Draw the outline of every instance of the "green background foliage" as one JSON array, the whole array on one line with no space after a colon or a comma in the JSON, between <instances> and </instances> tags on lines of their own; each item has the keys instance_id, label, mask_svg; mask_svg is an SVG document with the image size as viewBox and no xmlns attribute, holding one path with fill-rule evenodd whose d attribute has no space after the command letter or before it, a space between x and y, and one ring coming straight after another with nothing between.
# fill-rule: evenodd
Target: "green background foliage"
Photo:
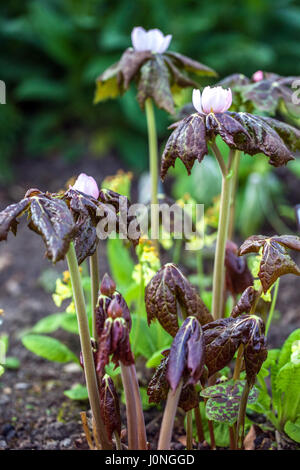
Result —
<instances>
[{"instance_id":1,"label":"green background foliage","mask_svg":"<svg viewBox=\"0 0 300 470\"><path fill-rule=\"evenodd\" d=\"M41 157L58 150L64 158L72 161L89 151L98 155L106 154L115 147L129 165L138 171L147 168L147 146L145 121L134 97L136 91L132 90L122 98L96 106L92 105L95 78L107 67L119 59L124 49L130 45L130 32L134 26L140 25L146 28L158 27L165 33L174 34L170 49L179 51L216 69L222 77L230 73L241 72L250 75L258 69L274 71L283 75L300 75L299 45L300 35L300 8L297 0L246 0L242 2L218 0L211 2L203 0L141 0L136 2L125 0L42 0L30 0L23 2L13 0L9 2L2 2L0 8L0 79L5 81L7 90L7 105L1 107L0 120L0 140L1 144L0 161L2 183L12 177L11 158L24 156ZM161 139L167 135L168 116L163 112L157 112Z\"/></svg>"}]
</instances>

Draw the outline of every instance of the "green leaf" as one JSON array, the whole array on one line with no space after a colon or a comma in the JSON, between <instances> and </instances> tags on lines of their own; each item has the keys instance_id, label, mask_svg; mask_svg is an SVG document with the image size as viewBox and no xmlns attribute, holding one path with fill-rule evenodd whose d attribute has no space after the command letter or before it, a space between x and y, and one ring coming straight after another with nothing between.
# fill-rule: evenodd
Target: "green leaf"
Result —
<instances>
[{"instance_id":1,"label":"green leaf","mask_svg":"<svg viewBox=\"0 0 300 470\"><path fill-rule=\"evenodd\" d=\"M119 291L126 290L131 285L132 281L132 273L134 268L134 264L128 250L125 246L122 240L118 239L108 239L107 244L107 252L108 260L111 271L112 277L115 281Z\"/></svg>"},{"instance_id":2,"label":"green leaf","mask_svg":"<svg viewBox=\"0 0 300 470\"><path fill-rule=\"evenodd\" d=\"M75 384L71 389L67 390L64 391L64 395L71 399L72 400L77 400L79 401L88 400L88 394L86 386L84 386L80 384Z\"/></svg>"},{"instance_id":3,"label":"green leaf","mask_svg":"<svg viewBox=\"0 0 300 470\"><path fill-rule=\"evenodd\" d=\"M294 342L300 340L300 329L295 329L290 335L284 343L284 344L279 355L278 364L279 368L281 368L287 363L291 360L290 359L292 351L291 349Z\"/></svg>"},{"instance_id":4,"label":"green leaf","mask_svg":"<svg viewBox=\"0 0 300 470\"><path fill-rule=\"evenodd\" d=\"M5 368L8 369L18 369L20 366L20 362L18 358L14 357L6 357L5 364Z\"/></svg>"},{"instance_id":5,"label":"green leaf","mask_svg":"<svg viewBox=\"0 0 300 470\"><path fill-rule=\"evenodd\" d=\"M163 357L162 353L165 349L166 348L162 348L162 349L155 352L152 355L148 360L146 363L146 367L149 368L157 368L160 363Z\"/></svg>"},{"instance_id":6,"label":"green leaf","mask_svg":"<svg viewBox=\"0 0 300 470\"><path fill-rule=\"evenodd\" d=\"M43 318L35 324L31 331L31 332L36 333L50 333L56 331L61 325L61 323L63 318L63 314L61 313L57 313L45 317Z\"/></svg>"},{"instance_id":7,"label":"green leaf","mask_svg":"<svg viewBox=\"0 0 300 470\"><path fill-rule=\"evenodd\" d=\"M276 391L280 392L285 395L281 397L284 417L293 421L296 417L300 397L299 393L300 387L300 364L297 365L290 362L288 362L280 369L277 375L276 380Z\"/></svg>"},{"instance_id":8,"label":"green leaf","mask_svg":"<svg viewBox=\"0 0 300 470\"><path fill-rule=\"evenodd\" d=\"M284 430L287 435L292 439L298 443L300 443L300 418L298 418L295 422L287 421L284 427Z\"/></svg>"},{"instance_id":9,"label":"green leaf","mask_svg":"<svg viewBox=\"0 0 300 470\"><path fill-rule=\"evenodd\" d=\"M136 335L137 334L139 335L136 343L136 347L135 354L139 354L148 359L152 357L155 352L166 349L170 347L172 341L172 337L167 333L163 329L158 323L152 323L149 328L146 318L140 317L139 322L139 328L138 325L138 315L133 313L132 318L132 327L130 335L132 344L134 344ZM137 333L137 327L138 328L140 333Z\"/></svg>"},{"instance_id":10,"label":"green leaf","mask_svg":"<svg viewBox=\"0 0 300 470\"><path fill-rule=\"evenodd\" d=\"M74 353L67 348L64 344L57 340L53 338L46 336L35 334L29 334L22 337L22 342L25 347L29 350L35 354L44 358L50 361L64 363L72 361L78 363L78 359Z\"/></svg>"},{"instance_id":11,"label":"green leaf","mask_svg":"<svg viewBox=\"0 0 300 470\"><path fill-rule=\"evenodd\" d=\"M77 318L75 314L69 313L66 312L63 316L61 323L61 328L69 332L76 334L78 334L78 325Z\"/></svg>"}]
</instances>

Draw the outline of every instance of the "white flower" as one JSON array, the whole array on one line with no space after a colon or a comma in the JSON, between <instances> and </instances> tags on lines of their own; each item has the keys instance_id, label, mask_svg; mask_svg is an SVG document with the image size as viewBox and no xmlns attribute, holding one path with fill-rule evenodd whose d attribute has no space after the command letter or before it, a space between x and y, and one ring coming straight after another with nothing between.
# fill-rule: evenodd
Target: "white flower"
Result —
<instances>
[{"instance_id":1,"label":"white flower","mask_svg":"<svg viewBox=\"0 0 300 470\"><path fill-rule=\"evenodd\" d=\"M213 88L209 87L205 87L202 93L202 98L200 90L196 89L193 90L193 96L192 98L193 104L196 110L201 113L208 114L212 112L217 113L222 113L228 110L232 103L232 94L231 89L224 89L220 86L214 87Z\"/></svg>"},{"instance_id":2,"label":"white flower","mask_svg":"<svg viewBox=\"0 0 300 470\"><path fill-rule=\"evenodd\" d=\"M147 31L142 27L135 27L132 31L131 35L132 43L134 50L138 51L142 51L149 50L154 53L164 53L168 49L170 42L173 36L171 35L164 36L162 32L158 29L152 29Z\"/></svg>"},{"instance_id":3,"label":"white flower","mask_svg":"<svg viewBox=\"0 0 300 470\"><path fill-rule=\"evenodd\" d=\"M99 195L99 189L97 184L94 178L90 176L88 176L84 173L81 173L78 177L73 187L73 189L77 190L89 196L96 198L94 199L98 199Z\"/></svg>"}]
</instances>

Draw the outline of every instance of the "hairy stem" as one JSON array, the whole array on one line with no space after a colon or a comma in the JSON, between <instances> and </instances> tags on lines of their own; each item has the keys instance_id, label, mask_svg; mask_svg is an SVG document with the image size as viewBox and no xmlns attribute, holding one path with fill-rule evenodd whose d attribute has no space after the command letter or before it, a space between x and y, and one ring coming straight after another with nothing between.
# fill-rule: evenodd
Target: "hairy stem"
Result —
<instances>
[{"instance_id":1,"label":"hairy stem","mask_svg":"<svg viewBox=\"0 0 300 470\"><path fill-rule=\"evenodd\" d=\"M199 443L202 443L205 439L203 428L203 425L200 410L199 406L198 406L194 408L194 413L196 426L198 439Z\"/></svg>"},{"instance_id":2,"label":"hairy stem","mask_svg":"<svg viewBox=\"0 0 300 470\"><path fill-rule=\"evenodd\" d=\"M97 340L96 320L95 315L95 310L97 303L98 299L99 287L99 274L98 251L98 247L97 247L95 252L89 259L90 266L91 288L91 293L92 315L92 335L95 340Z\"/></svg>"},{"instance_id":3,"label":"hairy stem","mask_svg":"<svg viewBox=\"0 0 300 470\"><path fill-rule=\"evenodd\" d=\"M139 450L138 439L138 421L134 391L134 388L132 379L131 368L128 366L126 366L120 362L121 374L124 391L125 395L126 405L127 427L128 443L128 450Z\"/></svg>"},{"instance_id":4,"label":"hairy stem","mask_svg":"<svg viewBox=\"0 0 300 470\"><path fill-rule=\"evenodd\" d=\"M111 444L108 439L105 427L101 417L99 401L99 393L97 379L91 345L91 341L83 291L76 255L73 243L71 243L69 250L66 256L70 274L78 324L82 355L83 355L84 370L90 405L99 440L103 449L107 450L111 449Z\"/></svg>"},{"instance_id":5,"label":"hairy stem","mask_svg":"<svg viewBox=\"0 0 300 470\"><path fill-rule=\"evenodd\" d=\"M232 179L230 173L226 176L222 175L222 187L219 219L217 239L214 265L213 282L212 316L215 320L222 317L223 296L224 292L225 270L224 262L225 258L226 241L227 241L231 194Z\"/></svg>"},{"instance_id":6,"label":"hairy stem","mask_svg":"<svg viewBox=\"0 0 300 470\"><path fill-rule=\"evenodd\" d=\"M161 427L158 445L158 450L169 450L170 446L175 417L183 383L182 379L175 391L169 390Z\"/></svg>"},{"instance_id":7,"label":"hairy stem","mask_svg":"<svg viewBox=\"0 0 300 470\"><path fill-rule=\"evenodd\" d=\"M133 364L129 367L131 371L132 382L134 395L136 407L137 421L138 435L138 440L139 450L147 450L147 440L145 424L142 404L136 372L135 365Z\"/></svg>"},{"instance_id":8,"label":"hairy stem","mask_svg":"<svg viewBox=\"0 0 300 470\"><path fill-rule=\"evenodd\" d=\"M279 286L279 282L280 278L279 277L276 281L274 291L272 298L272 301L266 324L265 331L265 336L267 336L269 330L273 317L275 309L278 294Z\"/></svg>"},{"instance_id":9,"label":"hairy stem","mask_svg":"<svg viewBox=\"0 0 300 470\"><path fill-rule=\"evenodd\" d=\"M187 415L186 428L186 440L187 438L186 445L186 449L188 450L192 450L193 444L193 417L192 410L189 410L186 415Z\"/></svg>"},{"instance_id":10,"label":"hairy stem","mask_svg":"<svg viewBox=\"0 0 300 470\"><path fill-rule=\"evenodd\" d=\"M149 156L149 162L151 181L151 237L154 243L158 252L159 245L158 241L159 235L159 228L158 195L158 151L157 136L155 118L153 103L151 98L147 98L145 102L145 108L147 123L148 134Z\"/></svg>"}]
</instances>

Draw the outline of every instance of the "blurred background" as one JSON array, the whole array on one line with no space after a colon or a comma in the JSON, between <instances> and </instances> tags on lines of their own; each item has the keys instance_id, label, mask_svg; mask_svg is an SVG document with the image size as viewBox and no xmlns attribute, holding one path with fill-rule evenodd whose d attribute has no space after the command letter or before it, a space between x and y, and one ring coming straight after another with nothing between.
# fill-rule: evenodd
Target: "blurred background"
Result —
<instances>
[{"instance_id":1,"label":"blurred background","mask_svg":"<svg viewBox=\"0 0 300 470\"><path fill-rule=\"evenodd\" d=\"M140 0L136 2L125 0L29 0L25 2L13 1L0 3L0 79L6 83L7 93L7 104L1 107L0 120L0 179L3 186L13 181L15 167L24 159L46 159L58 153L64 161L73 163L88 153L98 159L115 150L127 168L139 171L147 169L147 146L145 120L134 98L136 92L132 90L119 99L95 106L93 100L95 78L107 67L119 59L125 48L131 45L130 32L134 26L140 25L146 28L158 27L166 34L171 33L173 37L170 49L183 53L216 69L221 78L231 73L240 72L249 76L258 69L276 72L283 75L300 75L300 6L297 0L246 0L239 2L232 0L208 2L204 0ZM168 135L167 127L169 119L165 112L157 112L160 138Z\"/></svg>"}]
</instances>

